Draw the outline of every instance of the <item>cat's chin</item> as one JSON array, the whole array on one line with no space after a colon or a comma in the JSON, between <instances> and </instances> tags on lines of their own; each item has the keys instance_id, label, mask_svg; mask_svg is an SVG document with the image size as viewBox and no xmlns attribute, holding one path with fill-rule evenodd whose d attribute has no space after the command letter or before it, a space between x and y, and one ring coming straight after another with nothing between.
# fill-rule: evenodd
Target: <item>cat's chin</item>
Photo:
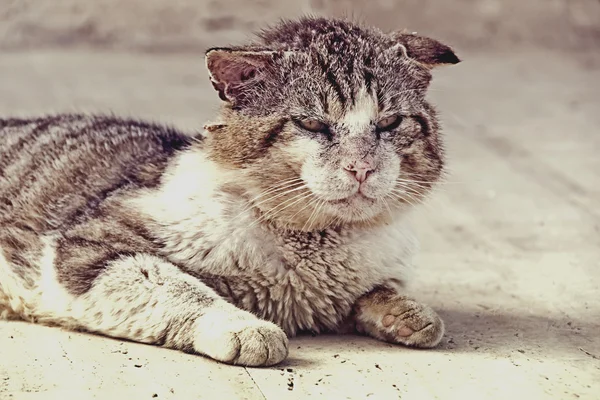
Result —
<instances>
[{"instance_id":1,"label":"cat's chin","mask_svg":"<svg viewBox=\"0 0 600 400\"><path fill-rule=\"evenodd\" d=\"M336 205L344 207L367 208L375 206L381 201L380 198L374 197L368 194L361 190L357 190L357 191L345 197L336 199L325 199L327 203L333 206L337 206Z\"/></svg>"},{"instance_id":2,"label":"cat's chin","mask_svg":"<svg viewBox=\"0 0 600 400\"><path fill-rule=\"evenodd\" d=\"M376 216L380 210L379 202L375 199L368 197L358 191L357 193L342 199L328 200L327 203L330 209L334 214L338 215L343 219L350 221L357 220L364 220Z\"/></svg>"},{"instance_id":3,"label":"cat's chin","mask_svg":"<svg viewBox=\"0 0 600 400\"><path fill-rule=\"evenodd\" d=\"M328 204L335 205L344 205L348 206L356 204L363 202L374 202L374 200L367 197L363 194L359 192L357 192L349 196L339 199L330 200L326 200Z\"/></svg>"}]
</instances>

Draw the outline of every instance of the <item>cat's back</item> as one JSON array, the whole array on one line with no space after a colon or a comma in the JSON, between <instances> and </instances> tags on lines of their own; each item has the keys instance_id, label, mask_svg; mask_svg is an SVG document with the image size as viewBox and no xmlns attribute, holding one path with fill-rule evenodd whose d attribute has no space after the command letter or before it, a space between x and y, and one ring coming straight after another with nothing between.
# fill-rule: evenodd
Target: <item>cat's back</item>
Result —
<instances>
[{"instance_id":1,"label":"cat's back","mask_svg":"<svg viewBox=\"0 0 600 400\"><path fill-rule=\"evenodd\" d=\"M89 208L93 208L117 191L132 187L146 187L158 184L163 171L172 155L190 145L191 138L173 129L158 125L108 116L68 115L56 115L32 119L0 119L0 224L23 225L36 231L54 229Z\"/></svg>"}]
</instances>

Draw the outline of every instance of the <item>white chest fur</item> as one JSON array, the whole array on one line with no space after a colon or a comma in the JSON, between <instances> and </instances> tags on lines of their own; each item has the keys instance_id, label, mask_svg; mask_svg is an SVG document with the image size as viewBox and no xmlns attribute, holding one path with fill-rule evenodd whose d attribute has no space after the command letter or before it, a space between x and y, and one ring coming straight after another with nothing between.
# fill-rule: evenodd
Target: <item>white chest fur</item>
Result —
<instances>
[{"instance_id":1,"label":"white chest fur","mask_svg":"<svg viewBox=\"0 0 600 400\"><path fill-rule=\"evenodd\" d=\"M411 257L417 244L406 223L399 221L391 225L351 231L328 230L318 233L275 231L255 223L252 212L245 212L242 198L218 190L227 179L227 174L196 154L183 154L167 176L161 188L134 200L136 208L152 218L154 226L165 245L165 256L199 277L225 297L240 306L277 323L291 335L299 330L313 330L334 329L350 311L356 299L379 284L397 285L409 278L412 271Z\"/></svg>"}]
</instances>

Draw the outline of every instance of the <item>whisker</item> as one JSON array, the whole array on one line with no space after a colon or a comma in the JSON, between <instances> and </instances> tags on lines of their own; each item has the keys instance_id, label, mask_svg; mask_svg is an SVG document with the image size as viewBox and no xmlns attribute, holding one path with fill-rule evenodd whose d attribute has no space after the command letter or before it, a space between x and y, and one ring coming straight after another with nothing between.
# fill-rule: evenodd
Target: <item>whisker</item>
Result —
<instances>
[{"instance_id":1,"label":"whisker","mask_svg":"<svg viewBox=\"0 0 600 400\"><path fill-rule=\"evenodd\" d=\"M433 186L431 187L426 186L420 183L407 181L398 179L396 180L396 184L400 185L404 185L407 188L409 183L421 189L426 190L433 190Z\"/></svg>"},{"instance_id":2,"label":"whisker","mask_svg":"<svg viewBox=\"0 0 600 400\"><path fill-rule=\"evenodd\" d=\"M305 223L302 229L304 231L306 231L307 225L309 224L313 217L315 215L318 208L321 203L322 200L317 200L317 203L308 219ZM309 226L312 227L312 225Z\"/></svg>"},{"instance_id":3,"label":"whisker","mask_svg":"<svg viewBox=\"0 0 600 400\"><path fill-rule=\"evenodd\" d=\"M361 210L359 210L359 214L361 217L361 222L366 225L367 228L372 228L375 224L372 218L365 212Z\"/></svg>"},{"instance_id":4,"label":"whisker","mask_svg":"<svg viewBox=\"0 0 600 400\"><path fill-rule=\"evenodd\" d=\"M467 184L471 182L452 181L450 181L443 179L443 178L437 181L427 181L410 179L396 178L407 182L416 183L421 183L433 185L446 184Z\"/></svg>"},{"instance_id":5,"label":"whisker","mask_svg":"<svg viewBox=\"0 0 600 400\"><path fill-rule=\"evenodd\" d=\"M447 205L443 203L436 197L428 197L424 198L416 199L410 194L406 192L400 192L396 191L395 194L397 198L408 203L412 206L416 208L425 208L432 211L439 211L439 209L435 208L433 204L429 203L433 199L438 200L438 204L445 208ZM405 196L410 197L411 202ZM413 201L416 201L417 204L413 204Z\"/></svg>"},{"instance_id":6,"label":"whisker","mask_svg":"<svg viewBox=\"0 0 600 400\"><path fill-rule=\"evenodd\" d=\"M256 222L261 222L269 218L276 217L274 216L281 214L285 210L290 207L291 207L299 202L304 200L312 195L312 193L301 193L292 197L284 202L283 202L267 212L262 215ZM282 209L278 207L284 206ZM287 206L286 203L290 203Z\"/></svg>"},{"instance_id":7,"label":"whisker","mask_svg":"<svg viewBox=\"0 0 600 400\"><path fill-rule=\"evenodd\" d=\"M311 193L312 197L306 205L289 218L289 220L293 220L293 218L297 216L300 213L313 204L315 200L314 196L311 191Z\"/></svg>"},{"instance_id":8,"label":"whisker","mask_svg":"<svg viewBox=\"0 0 600 400\"><path fill-rule=\"evenodd\" d=\"M199 144L203 144L203 141L202 140L197 138L193 136L190 136L189 139Z\"/></svg>"},{"instance_id":9,"label":"whisker","mask_svg":"<svg viewBox=\"0 0 600 400\"><path fill-rule=\"evenodd\" d=\"M409 195L408 194L407 192L394 191L390 192L393 193L396 197L398 199L402 201L407 203L413 207L417 207L417 204L419 204L419 201L413 197ZM408 195L408 199L404 196ZM417 201L414 204L413 201Z\"/></svg>"},{"instance_id":10,"label":"whisker","mask_svg":"<svg viewBox=\"0 0 600 400\"><path fill-rule=\"evenodd\" d=\"M412 207L416 208L418 206L411 201L402 196L398 196L397 194L396 199L397 200L401 201L399 202L405 203L411 206Z\"/></svg>"},{"instance_id":11,"label":"whisker","mask_svg":"<svg viewBox=\"0 0 600 400\"><path fill-rule=\"evenodd\" d=\"M299 182L303 182L301 178L292 178L292 179L284 181L282 181L275 185L271 186L266 190L260 193L256 196L254 198L250 199L250 202L253 202L257 200L267 194L274 192L274 191L283 190L282 188L289 187L290 187Z\"/></svg>"},{"instance_id":12,"label":"whisker","mask_svg":"<svg viewBox=\"0 0 600 400\"><path fill-rule=\"evenodd\" d=\"M393 219L393 214L389 204L385 197L384 197L380 200L382 200L384 204L387 209L390 216L390 219Z\"/></svg>"},{"instance_id":13,"label":"whisker","mask_svg":"<svg viewBox=\"0 0 600 400\"><path fill-rule=\"evenodd\" d=\"M332 223L331 221L328 225L328 227L332 227L336 226L336 224L340 223L341 225L342 221L342 216L343 215L339 214L333 218Z\"/></svg>"},{"instance_id":14,"label":"whisker","mask_svg":"<svg viewBox=\"0 0 600 400\"><path fill-rule=\"evenodd\" d=\"M250 207L257 207L263 204L271 201L286 195L293 192L304 189L307 185L303 185L298 187L297 187L287 190L288 188L280 189L282 190L286 190L286 191L277 194L261 201L255 204L254 203L250 203Z\"/></svg>"},{"instance_id":15,"label":"whisker","mask_svg":"<svg viewBox=\"0 0 600 400\"><path fill-rule=\"evenodd\" d=\"M424 193L420 192L417 188L400 183L397 183L397 186L392 189L393 190L400 191L400 189L409 193L411 193L420 197L424 197Z\"/></svg>"},{"instance_id":16,"label":"whisker","mask_svg":"<svg viewBox=\"0 0 600 400\"><path fill-rule=\"evenodd\" d=\"M250 209L255 206L254 202L259 199L271 193L280 191L285 190L292 187L297 183L303 182L301 178L291 178L291 179L280 181L274 185L269 187L268 189L260 193L253 198L249 199L247 203L240 212L235 218L239 218L241 216Z\"/></svg>"},{"instance_id":17,"label":"whisker","mask_svg":"<svg viewBox=\"0 0 600 400\"><path fill-rule=\"evenodd\" d=\"M425 194L405 183L401 182L397 182L396 190L400 188L415 195L419 197L421 201L421 203L427 207L431 207L430 201L438 201L441 206L447 206L441 202L438 196L425 196ZM432 194L433 193L440 192L446 194L449 192L437 187L431 189L427 188L426 190L430 190ZM417 188L423 189L418 186Z\"/></svg>"},{"instance_id":18,"label":"whisker","mask_svg":"<svg viewBox=\"0 0 600 400\"><path fill-rule=\"evenodd\" d=\"M329 228L333 227L338 223L336 222L341 221L340 215L336 216L335 216L328 225Z\"/></svg>"},{"instance_id":19,"label":"whisker","mask_svg":"<svg viewBox=\"0 0 600 400\"><path fill-rule=\"evenodd\" d=\"M396 189L396 193L409 196L411 199L420 201L422 198L422 194L410 188L404 188L400 187L402 188Z\"/></svg>"},{"instance_id":20,"label":"whisker","mask_svg":"<svg viewBox=\"0 0 600 400\"><path fill-rule=\"evenodd\" d=\"M319 208L318 212L317 212L316 216L320 216L319 215L322 211L325 206L326 202L325 200L322 200L321 205Z\"/></svg>"},{"instance_id":21,"label":"whisker","mask_svg":"<svg viewBox=\"0 0 600 400\"><path fill-rule=\"evenodd\" d=\"M320 201L317 201L317 203L314 208L309 218L305 223L305 225L302 230L305 231L311 231L312 229L312 219L317 215L317 211L321 203Z\"/></svg>"}]
</instances>

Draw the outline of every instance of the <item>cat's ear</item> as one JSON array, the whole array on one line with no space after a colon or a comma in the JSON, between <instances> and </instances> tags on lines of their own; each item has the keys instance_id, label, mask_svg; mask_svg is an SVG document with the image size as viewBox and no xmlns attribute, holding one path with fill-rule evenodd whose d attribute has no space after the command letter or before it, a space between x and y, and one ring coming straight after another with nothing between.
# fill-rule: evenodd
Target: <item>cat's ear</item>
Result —
<instances>
[{"instance_id":1,"label":"cat's ear","mask_svg":"<svg viewBox=\"0 0 600 400\"><path fill-rule=\"evenodd\" d=\"M237 95L243 91L244 87L261 79L264 72L272 63L275 52L271 51L253 51L239 50L224 48L211 48L206 53L206 64L213 86L219 93L220 98L225 101L234 102Z\"/></svg>"},{"instance_id":2,"label":"cat's ear","mask_svg":"<svg viewBox=\"0 0 600 400\"><path fill-rule=\"evenodd\" d=\"M452 49L448 46L434 39L418 35L415 33L399 32L392 35L393 39L398 43L397 48L404 53L404 55L430 68L446 65L458 64L460 60Z\"/></svg>"}]
</instances>

